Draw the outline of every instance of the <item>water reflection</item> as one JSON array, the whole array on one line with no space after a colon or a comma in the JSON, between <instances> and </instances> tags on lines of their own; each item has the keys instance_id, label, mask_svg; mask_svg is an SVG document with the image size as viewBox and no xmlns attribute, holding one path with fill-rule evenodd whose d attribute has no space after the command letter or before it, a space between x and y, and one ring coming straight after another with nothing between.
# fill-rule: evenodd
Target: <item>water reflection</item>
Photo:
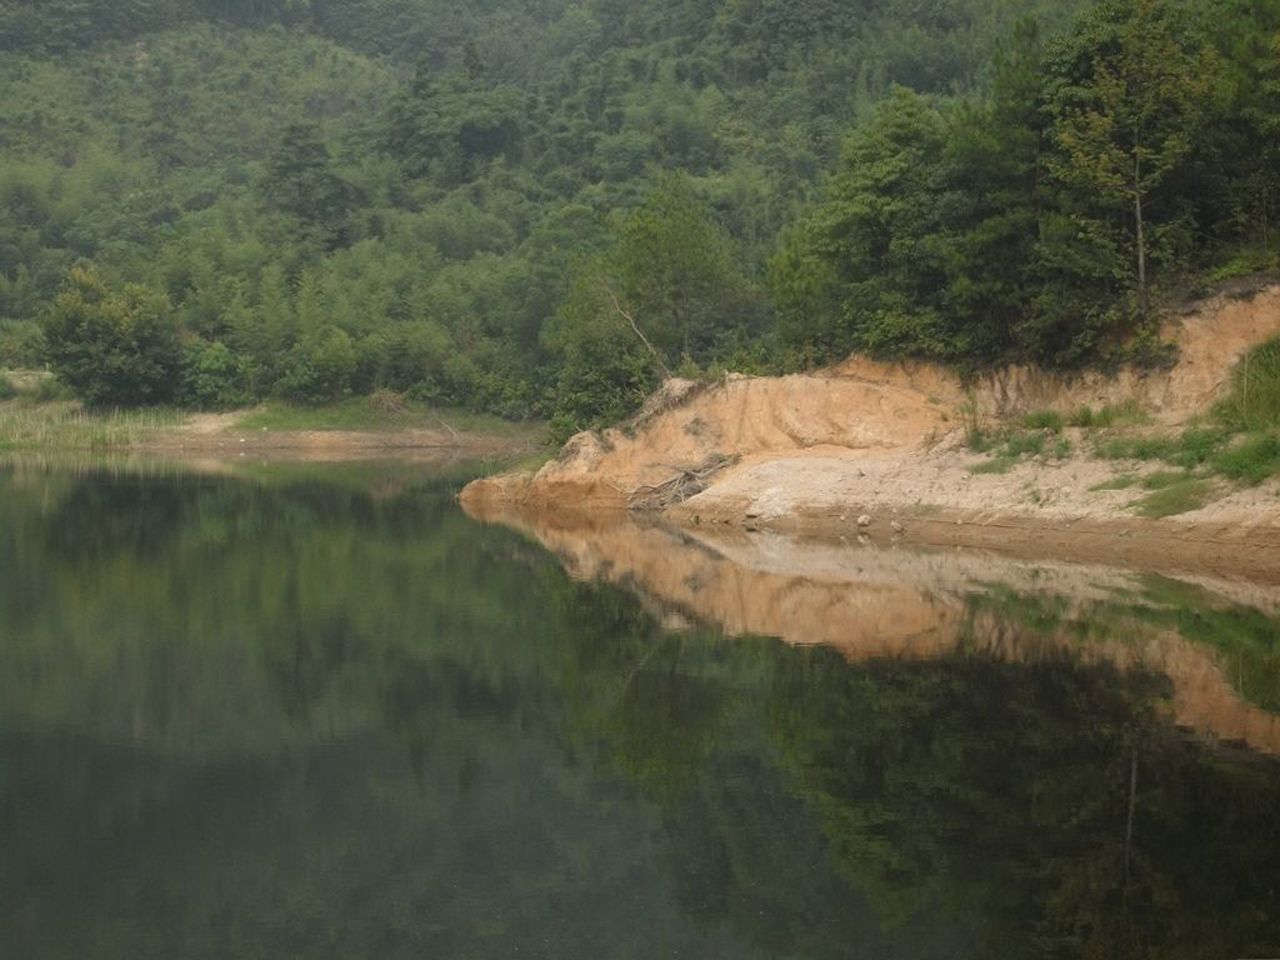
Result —
<instances>
[{"instance_id":1,"label":"water reflection","mask_svg":"<svg viewBox=\"0 0 1280 960\"><path fill-rule=\"evenodd\" d=\"M656 529L526 527L523 533L468 521L452 502L460 477L364 470L341 477L273 471L247 478L23 471L0 472L0 941L21 957L1076 957L1277 955L1280 763L1260 752L1274 732L1275 598L1248 588L1140 579L1070 567L994 568L981 560L806 545L772 539L698 540Z\"/></svg>"},{"instance_id":2,"label":"water reflection","mask_svg":"<svg viewBox=\"0 0 1280 960\"><path fill-rule=\"evenodd\" d=\"M989 554L880 548L724 528L681 530L609 516L592 523L544 514L507 513L480 517L525 532L557 555L573 578L608 581L632 590L668 628L712 622L731 635L759 634L799 645L828 645L850 661L931 660L966 654L1019 663L1059 659L1157 673L1171 681L1171 713L1178 723L1280 755L1280 588L1190 578L1179 580L1110 568L1013 560Z\"/></svg>"}]
</instances>

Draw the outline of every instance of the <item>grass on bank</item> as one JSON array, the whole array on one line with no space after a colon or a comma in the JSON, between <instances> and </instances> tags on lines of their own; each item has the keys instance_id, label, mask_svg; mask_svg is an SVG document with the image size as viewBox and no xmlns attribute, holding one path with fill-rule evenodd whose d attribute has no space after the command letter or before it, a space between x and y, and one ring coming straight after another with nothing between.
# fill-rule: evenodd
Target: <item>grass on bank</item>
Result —
<instances>
[{"instance_id":1,"label":"grass on bank","mask_svg":"<svg viewBox=\"0 0 1280 960\"><path fill-rule=\"evenodd\" d=\"M194 414L190 411L168 408L109 409L94 410L69 397L65 389L48 375L36 373L13 374L0 371L0 449L62 448L87 449L127 447L183 430ZM540 436L540 423L516 423L464 410L435 408L407 401L395 394L379 393L316 407L298 407L275 401L235 416L228 432L269 431L332 431L381 432L416 429L501 437Z\"/></svg>"},{"instance_id":2,"label":"grass on bank","mask_svg":"<svg viewBox=\"0 0 1280 960\"><path fill-rule=\"evenodd\" d=\"M368 397L356 397L317 407L297 406L272 400L250 411L237 422L237 428L246 431L332 431L385 432L414 429L425 429L507 436L530 432L530 424L509 421L493 416L460 409L431 407L381 392Z\"/></svg>"},{"instance_id":3,"label":"grass on bank","mask_svg":"<svg viewBox=\"0 0 1280 960\"><path fill-rule=\"evenodd\" d=\"M1052 410L1033 411L1019 418L1014 424L991 430L981 428L972 412L966 443L975 452L992 454L992 459L973 466L970 471L977 474L1000 474L1008 472L1024 457L1031 456L1061 460L1071 456L1072 442L1062 434L1066 428L1088 429L1135 425L1146 422L1149 418L1134 400L1102 407L1082 406L1068 415Z\"/></svg>"},{"instance_id":4,"label":"grass on bank","mask_svg":"<svg viewBox=\"0 0 1280 960\"><path fill-rule=\"evenodd\" d=\"M1209 480L1192 476L1183 478L1160 487L1134 504L1135 511L1142 516L1152 519L1157 519L1189 512L1204 506L1213 490L1213 484Z\"/></svg>"},{"instance_id":5,"label":"grass on bank","mask_svg":"<svg viewBox=\"0 0 1280 960\"><path fill-rule=\"evenodd\" d=\"M103 449L133 445L162 432L178 429L187 421L186 413L169 409L114 410L90 411L75 401L32 402L19 398L0 403L0 449L58 448Z\"/></svg>"},{"instance_id":6,"label":"grass on bank","mask_svg":"<svg viewBox=\"0 0 1280 960\"><path fill-rule=\"evenodd\" d=\"M984 430L972 418L967 442L973 451L990 454L990 458L969 468L975 474L1005 474L1027 456L1063 458L1071 451L1065 428L1108 431L1092 441L1092 454L1100 459L1156 462L1179 469L1143 475L1127 473L1091 488L1095 491L1127 489L1138 485L1151 492L1133 505L1138 513L1151 517L1171 516L1199 508L1214 494L1214 478L1253 487L1280 475L1280 336L1256 347L1237 362L1228 393L1213 409L1208 420L1177 433L1160 434L1115 432L1115 428L1144 426L1150 419L1134 401L1095 410L1087 405L1068 415L1049 410L1028 413L1012 424L995 431Z\"/></svg>"}]
</instances>

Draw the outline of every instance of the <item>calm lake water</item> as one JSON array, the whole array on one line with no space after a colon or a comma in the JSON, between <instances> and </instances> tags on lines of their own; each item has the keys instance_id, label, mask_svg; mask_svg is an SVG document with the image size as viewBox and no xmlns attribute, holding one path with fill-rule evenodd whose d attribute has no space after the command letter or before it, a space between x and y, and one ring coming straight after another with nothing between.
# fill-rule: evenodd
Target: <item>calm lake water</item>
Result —
<instances>
[{"instance_id":1,"label":"calm lake water","mask_svg":"<svg viewBox=\"0 0 1280 960\"><path fill-rule=\"evenodd\" d=\"M106 464L59 469L0 465L0 956L18 958L856 958L1280 957L1280 607L1273 591L1077 568L725 534L719 540L641 526L582 530L478 524L453 502L463 472L412 467L238 467L234 476Z\"/></svg>"}]
</instances>

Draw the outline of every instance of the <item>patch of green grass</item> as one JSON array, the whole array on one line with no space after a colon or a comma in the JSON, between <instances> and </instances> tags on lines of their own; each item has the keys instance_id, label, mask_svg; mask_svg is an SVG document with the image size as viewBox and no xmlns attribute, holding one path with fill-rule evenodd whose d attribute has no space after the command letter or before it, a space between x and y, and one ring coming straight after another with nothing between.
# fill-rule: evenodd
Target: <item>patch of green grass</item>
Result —
<instances>
[{"instance_id":1,"label":"patch of green grass","mask_svg":"<svg viewBox=\"0 0 1280 960\"><path fill-rule=\"evenodd\" d=\"M5 373L0 372L0 402L11 399L17 395L17 389Z\"/></svg>"},{"instance_id":2,"label":"patch of green grass","mask_svg":"<svg viewBox=\"0 0 1280 960\"><path fill-rule=\"evenodd\" d=\"M1025 455L1042 455L1045 449L1046 435L1041 432L1031 432L1027 433L1017 433L1010 435L1005 444L1004 452L1008 456L1017 457Z\"/></svg>"},{"instance_id":3,"label":"patch of green grass","mask_svg":"<svg viewBox=\"0 0 1280 960\"><path fill-rule=\"evenodd\" d=\"M969 447L976 452L991 453L994 457L990 461L970 467L970 472L980 474L1006 474L1024 456L1045 456L1048 441L1056 435L1051 428L1030 430L1017 430L1005 429L996 434L970 430ZM1063 459L1070 455L1072 447L1068 439L1059 435L1050 449L1050 456L1057 459Z\"/></svg>"},{"instance_id":4,"label":"patch of green grass","mask_svg":"<svg viewBox=\"0 0 1280 960\"><path fill-rule=\"evenodd\" d=\"M1064 417L1058 412L1048 410L1029 413L1022 418L1022 424L1025 428L1033 430L1046 430L1055 434L1060 433L1065 425Z\"/></svg>"},{"instance_id":5,"label":"patch of green grass","mask_svg":"<svg viewBox=\"0 0 1280 960\"><path fill-rule=\"evenodd\" d=\"M1204 276L1204 282L1213 287L1231 280L1250 276L1277 267L1276 253L1256 246L1249 246L1232 253L1229 258L1207 272Z\"/></svg>"},{"instance_id":6,"label":"patch of green grass","mask_svg":"<svg viewBox=\"0 0 1280 960\"><path fill-rule=\"evenodd\" d=\"M1143 476L1139 480L1140 485L1146 490L1160 490L1193 478L1186 471L1158 471L1157 472Z\"/></svg>"},{"instance_id":7,"label":"patch of green grass","mask_svg":"<svg viewBox=\"0 0 1280 960\"><path fill-rule=\"evenodd\" d=\"M1141 478L1135 474L1122 474L1107 481L1093 486L1089 488L1091 492L1109 491L1116 490L1123 490L1131 488L1139 483Z\"/></svg>"},{"instance_id":8,"label":"patch of green grass","mask_svg":"<svg viewBox=\"0 0 1280 960\"><path fill-rule=\"evenodd\" d=\"M1206 463L1230 438L1230 433L1220 428L1210 427L1206 428L1190 428L1179 435L1156 435L1137 437L1115 437L1099 442L1095 448L1096 455L1103 459L1156 460L1191 470Z\"/></svg>"},{"instance_id":9,"label":"patch of green grass","mask_svg":"<svg viewBox=\"0 0 1280 960\"><path fill-rule=\"evenodd\" d=\"M1178 482L1170 484L1148 495L1134 505L1135 510L1142 516L1154 519L1177 515L1191 511L1203 506L1212 490L1212 484L1206 480L1195 478L1184 478Z\"/></svg>"},{"instance_id":10,"label":"patch of green grass","mask_svg":"<svg viewBox=\"0 0 1280 960\"><path fill-rule=\"evenodd\" d=\"M989 460L978 463L969 467L970 473L981 475L1004 474L1009 472L1019 461L1018 456L1000 455Z\"/></svg>"},{"instance_id":11,"label":"patch of green grass","mask_svg":"<svg viewBox=\"0 0 1280 960\"><path fill-rule=\"evenodd\" d=\"M1251 437L1217 454L1211 464L1216 471L1234 480L1250 485L1257 485L1280 472L1280 434L1265 434Z\"/></svg>"},{"instance_id":12,"label":"patch of green grass","mask_svg":"<svg viewBox=\"0 0 1280 960\"><path fill-rule=\"evenodd\" d=\"M977 426L970 426L966 432L966 444L971 451L978 453L987 453L1000 443L1000 436Z\"/></svg>"},{"instance_id":13,"label":"patch of green grass","mask_svg":"<svg viewBox=\"0 0 1280 960\"><path fill-rule=\"evenodd\" d=\"M503 435L529 431L528 425L516 424L497 417L456 409L434 408L408 401L396 407L384 405L368 397L359 397L317 407L297 406L276 402L265 404L244 416L238 425L242 430L383 432L410 429L428 429Z\"/></svg>"},{"instance_id":14,"label":"patch of green grass","mask_svg":"<svg viewBox=\"0 0 1280 960\"><path fill-rule=\"evenodd\" d=\"M1118 405L1106 405L1096 410L1090 406L1082 406L1072 413L1067 422L1068 426L1087 429L1140 425L1149 422L1150 418L1135 400L1128 400Z\"/></svg>"},{"instance_id":15,"label":"patch of green grass","mask_svg":"<svg viewBox=\"0 0 1280 960\"><path fill-rule=\"evenodd\" d=\"M1222 423L1235 431L1260 432L1280 427L1280 336L1260 345L1241 358L1234 369L1229 395L1215 407L1215 414Z\"/></svg>"}]
</instances>

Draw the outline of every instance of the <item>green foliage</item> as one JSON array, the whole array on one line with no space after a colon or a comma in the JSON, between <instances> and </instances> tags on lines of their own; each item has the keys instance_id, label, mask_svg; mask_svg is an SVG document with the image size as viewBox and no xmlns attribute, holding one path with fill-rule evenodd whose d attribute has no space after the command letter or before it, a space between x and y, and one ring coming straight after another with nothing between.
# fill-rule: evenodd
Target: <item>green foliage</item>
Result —
<instances>
[{"instance_id":1,"label":"green foliage","mask_svg":"<svg viewBox=\"0 0 1280 960\"><path fill-rule=\"evenodd\" d=\"M50 369L90 404L98 405L150 405L172 401L181 363L177 324L166 295L139 285L127 285L121 294L110 291L102 277L89 267L77 267L72 270L67 284L54 300L43 329Z\"/></svg>"},{"instance_id":2,"label":"green foliage","mask_svg":"<svg viewBox=\"0 0 1280 960\"><path fill-rule=\"evenodd\" d=\"M1135 474L1122 474L1111 479L1095 485L1089 488L1091 492L1112 491L1129 489L1141 482L1141 478Z\"/></svg>"},{"instance_id":3,"label":"green foliage","mask_svg":"<svg viewBox=\"0 0 1280 960\"><path fill-rule=\"evenodd\" d=\"M659 382L663 372L656 359L624 317L606 278L590 266L583 268L563 313L548 333L548 347L561 356L560 373L554 387L555 398L552 421L553 440L560 442L577 432L617 422L634 412Z\"/></svg>"},{"instance_id":4,"label":"green foliage","mask_svg":"<svg viewBox=\"0 0 1280 960\"><path fill-rule=\"evenodd\" d=\"M242 416L237 423L245 431L273 430L316 431L355 431L370 432L415 429L472 431L489 435L510 435L519 430L521 436L528 436L528 428L490 415L478 414L463 409L433 407L415 400L399 399L391 406L378 404L376 396L354 397L331 404L300 406L271 400Z\"/></svg>"},{"instance_id":5,"label":"green foliage","mask_svg":"<svg viewBox=\"0 0 1280 960\"><path fill-rule=\"evenodd\" d=\"M17 389L7 375L0 371L0 402L11 399L17 395Z\"/></svg>"},{"instance_id":6,"label":"green foliage","mask_svg":"<svg viewBox=\"0 0 1280 960\"><path fill-rule=\"evenodd\" d=\"M1250 246L1245 248L1228 252L1224 259L1205 273L1204 282L1208 288L1212 288L1232 280L1250 277L1271 271L1280 265L1280 255L1275 251L1255 246Z\"/></svg>"},{"instance_id":7,"label":"green foliage","mask_svg":"<svg viewBox=\"0 0 1280 960\"><path fill-rule=\"evenodd\" d=\"M222 409L242 405L248 399L241 362L222 341L210 342L195 338L183 346L180 386L177 399L181 405L204 409Z\"/></svg>"},{"instance_id":8,"label":"green foliage","mask_svg":"<svg viewBox=\"0 0 1280 960\"><path fill-rule=\"evenodd\" d=\"M617 227L617 244L603 266L608 280L617 280L619 299L672 366L676 358L704 359L712 355L718 340L735 331L750 335L759 331L762 312L761 297L736 260L733 241L685 179L667 179Z\"/></svg>"},{"instance_id":9,"label":"green foliage","mask_svg":"<svg viewBox=\"0 0 1280 960\"><path fill-rule=\"evenodd\" d=\"M1112 273L1117 280L1131 276L1144 320L1149 307L1148 262L1154 248L1168 260L1183 252L1178 245L1189 231L1189 212L1178 198L1178 173L1185 169L1220 84L1221 67L1206 39L1189 26L1178 7L1163 0L1105 0L1084 16L1070 40L1055 52L1057 75L1051 99L1057 152L1050 157L1049 171L1080 198L1089 198L1088 206L1078 203L1070 209L1080 231L1095 238L1100 254L1116 253ZM1152 220L1152 210L1163 208L1164 218Z\"/></svg>"},{"instance_id":10,"label":"green foliage","mask_svg":"<svg viewBox=\"0 0 1280 960\"><path fill-rule=\"evenodd\" d=\"M772 268L773 286L779 307L783 340L832 357L856 348L882 355L902 354L954 359L964 356L967 348L952 336L960 331L945 328L936 303L927 293L942 288L943 264L933 240L940 228L935 190L945 139L944 118L923 98L901 87L852 135L826 202L790 233ZM927 294L918 300L910 295L912 290Z\"/></svg>"},{"instance_id":11,"label":"green foliage","mask_svg":"<svg viewBox=\"0 0 1280 960\"><path fill-rule=\"evenodd\" d=\"M1212 483L1207 480L1185 477L1159 489L1140 500L1135 506L1136 511L1147 518L1156 519L1177 515L1198 509L1204 505L1212 491Z\"/></svg>"},{"instance_id":12,"label":"green foliage","mask_svg":"<svg viewBox=\"0 0 1280 960\"><path fill-rule=\"evenodd\" d=\"M1256 431L1280 428L1280 338L1276 338L1255 348L1241 358L1233 371L1230 392L1214 411L1226 425L1237 430Z\"/></svg>"},{"instance_id":13,"label":"green foliage","mask_svg":"<svg viewBox=\"0 0 1280 960\"><path fill-rule=\"evenodd\" d=\"M1022 424L1026 429L1041 430L1056 434L1061 432L1065 424L1065 418L1055 411L1047 410L1032 412L1022 417Z\"/></svg>"},{"instance_id":14,"label":"green foliage","mask_svg":"<svg viewBox=\"0 0 1280 960\"><path fill-rule=\"evenodd\" d=\"M993 454L991 459L969 467L970 472L976 474L1003 474L1008 472L1026 456L1041 457L1046 455L1061 460L1071 455L1072 446L1068 438L1061 436L1062 417L1054 412L1046 411L1027 415L1021 419L1023 429L1004 428L993 431L970 427L967 437L968 448L976 452Z\"/></svg>"},{"instance_id":15,"label":"green foliage","mask_svg":"<svg viewBox=\"0 0 1280 960\"><path fill-rule=\"evenodd\" d=\"M1020 461L1019 457L1006 454L999 454L988 460L974 464L969 467L969 472L976 475L1002 475L1011 471Z\"/></svg>"},{"instance_id":16,"label":"green foliage","mask_svg":"<svg viewBox=\"0 0 1280 960\"><path fill-rule=\"evenodd\" d=\"M1115 437L1102 440L1095 447L1095 454L1104 459L1158 460L1187 469L1193 469L1206 463L1229 440L1229 434L1218 428L1193 428L1186 429L1181 435L1153 434L1143 436Z\"/></svg>"},{"instance_id":17,"label":"green foliage","mask_svg":"<svg viewBox=\"0 0 1280 960\"><path fill-rule=\"evenodd\" d=\"M1216 455L1212 461L1213 469L1231 479L1255 486L1280 473L1280 434L1264 434L1248 437Z\"/></svg>"},{"instance_id":18,"label":"green foliage","mask_svg":"<svg viewBox=\"0 0 1280 960\"><path fill-rule=\"evenodd\" d=\"M308 238L313 236L326 251L346 244L350 209L354 204L352 187L333 171L331 158L316 124L292 124L283 131L280 145L268 160L260 188L267 207L290 218L292 231Z\"/></svg>"},{"instance_id":19,"label":"green foliage","mask_svg":"<svg viewBox=\"0 0 1280 960\"><path fill-rule=\"evenodd\" d=\"M1140 477L1139 483L1144 489L1153 490L1163 489L1170 486L1184 482L1190 478L1186 471L1157 471Z\"/></svg>"},{"instance_id":20,"label":"green foliage","mask_svg":"<svg viewBox=\"0 0 1280 960\"><path fill-rule=\"evenodd\" d=\"M1174 0L1102 0L1080 16L1068 34L1044 44L1031 26L1018 30L997 53L986 98L938 101L902 91L856 126L845 159L820 202L785 236L771 273L783 339L824 360L854 348L894 355L924 356L969 367L1030 360L1057 367L1104 361L1163 366L1173 358L1149 322L1154 291L1175 286L1197 249L1211 248L1212 238L1263 231L1258 205L1272 203L1264 189L1241 192L1261 143L1277 131L1259 126L1241 140L1230 92L1237 70L1251 70L1271 53L1226 41ZM1246 18L1222 0L1221 19Z\"/></svg>"},{"instance_id":21,"label":"green foliage","mask_svg":"<svg viewBox=\"0 0 1280 960\"><path fill-rule=\"evenodd\" d=\"M1087 429L1097 428L1102 429L1123 425L1140 425L1148 421L1149 417L1135 401L1130 400L1117 405L1105 405L1097 410L1087 404L1073 412L1067 422L1068 426Z\"/></svg>"},{"instance_id":22,"label":"green foliage","mask_svg":"<svg viewBox=\"0 0 1280 960\"><path fill-rule=\"evenodd\" d=\"M1275 6L1213 0L1192 10L1178 0L1077 0L956 0L924 10L918 0L705 3L687 0L443 4L436 0L0 0L0 148L0 365L31 366L43 355L38 323L74 264L90 259L113 290L135 283L167 294L185 342L222 343L239 365L234 387L252 401L283 393L310 403L383 388L511 416L557 415L563 430L624 414L664 368L789 370L838 358L849 350L937 359L966 370L1028 359L1053 366L1170 359L1143 318L1197 264L1222 264L1223 251L1260 250L1256 263L1273 262L1271 235L1280 197L1280 46ZM585 311L581 291L604 284L652 345L649 350L608 300Z\"/></svg>"},{"instance_id":23,"label":"green foliage","mask_svg":"<svg viewBox=\"0 0 1280 960\"><path fill-rule=\"evenodd\" d=\"M284 373L275 385L275 393L282 398L304 404L320 404L339 400L350 393L357 366L356 350L350 336L340 329L330 328L295 346L288 359Z\"/></svg>"},{"instance_id":24,"label":"green foliage","mask_svg":"<svg viewBox=\"0 0 1280 960\"><path fill-rule=\"evenodd\" d=\"M1047 437L1045 432L1033 431L1029 432L1016 432L1009 436L1005 444L1005 449L1009 456L1017 457L1028 455L1038 456L1044 453Z\"/></svg>"}]
</instances>

